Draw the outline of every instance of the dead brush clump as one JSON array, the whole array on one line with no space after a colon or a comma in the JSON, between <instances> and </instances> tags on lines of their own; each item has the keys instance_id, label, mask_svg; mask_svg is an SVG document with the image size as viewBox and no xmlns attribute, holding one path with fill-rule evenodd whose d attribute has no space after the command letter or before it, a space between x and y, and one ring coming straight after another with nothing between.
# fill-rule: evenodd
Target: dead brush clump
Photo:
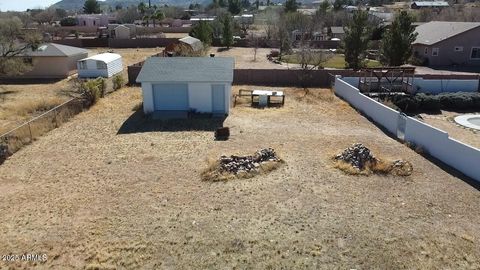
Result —
<instances>
[{"instance_id":1,"label":"dead brush clump","mask_svg":"<svg viewBox=\"0 0 480 270\"><path fill-rule=\"evenodd\" d=\"M328 103L334 102L335 100L335 96L332 90L326 89L315 89L309 90L301 89L303 90L299 90L295 91L295 100L309 104Z\"/></svg>"},{"instance_id":2,"label":"dead brush clump","mask_svg":"<svg viewBox=\"0 0 480 270\"><path fill-rule=\"evenodd\" d=\"M284 162L275 152L272 148L269 148L258 150L253 156L238 156L234 155L228 156L221 156L220 159L215 159L211 158L207 160L207 167L201 174L202 180L215 182L222 181L227 181L236 178L251 178L257 175L267 173L276 169L281 166Z\"/></svg>"},{"instance_id":3,"label":"dead brush clump","mask_svg":"<svg viewBox=\"0 0 480 270\"><path fill-rule=\"evenodd\" d=\"M49 110L61 104L64 101L60 98L50 98L52 99L31 100L23 101L25 102L15 104L15 106L10 106L9 110L17 115L22 116L27 116L41 113Z\"/></svg>"},{"instance_id":4,"label":"dead brush clump","mask_svg":"<svg viewBox=\"0 0 480 270\"><path fill-rule=\"evenodd\" d=\"M370 175L374 173L377 174L390 174L400 176L406 176L411 175L413 168L410 162L402 160L387 161L374 156L369 149L362 144L357 143L346 149L341 153L333 157L334 167L341 170L346 173L352 175Z\"/></svg>"}]
</instances>

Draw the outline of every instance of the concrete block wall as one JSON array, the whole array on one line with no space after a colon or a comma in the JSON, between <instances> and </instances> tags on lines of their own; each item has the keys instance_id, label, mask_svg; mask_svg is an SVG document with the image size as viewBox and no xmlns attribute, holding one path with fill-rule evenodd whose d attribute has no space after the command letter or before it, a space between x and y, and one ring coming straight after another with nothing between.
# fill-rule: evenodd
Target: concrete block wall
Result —
<instances>
[{"instance_id":1,"label":"concrete block wall","mask_svg":"<svg viewBox=\"0 0 480 270\"><path fill-rule=\"evenodd\" d=\"M480 181L480 166L477 165L480 160L480 149L471 146L449 137L448 133L420 121L411 117L405 116L406 120L404 134L404 141L412 142L426 150L428 154L438 159L444 163L454 168L475 180ZM366 115L393 134L397 134L397 124L400 113L360 93L359 89L337 76L335 83L334 92L348 102L354 107Z\"/></svg>"}]
</instances>

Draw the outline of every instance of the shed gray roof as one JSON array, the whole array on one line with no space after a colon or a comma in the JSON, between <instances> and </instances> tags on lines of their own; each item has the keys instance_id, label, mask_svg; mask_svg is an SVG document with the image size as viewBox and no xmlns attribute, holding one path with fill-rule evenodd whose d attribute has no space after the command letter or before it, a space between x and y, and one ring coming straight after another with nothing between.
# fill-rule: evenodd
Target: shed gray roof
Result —
<instances>
[{"instance_id":1,"label":"shed gray roof","mask_svg":"<svg viewBox=\"0 0 480 270\"><path fill-rule=\"evenodd\" d=\"M417 44L432 45L444 40L475 28L480 27L480 23L476 22L453 22L435 21L425 23L416 27L417 37L413 44Z\"/></svg>"},{"instance_id":2,"label":"shed gray roof","mask_svg":"<svg viewBox=\"0 0 480 270\"><path fill-rule=\"evenodd\" d=\"M333 26L330 28L332 33L335 34L344 34L345 32L343 27Z\"/></svg>"},{"instance_id":3,"label":"shed gray roof","mask_svg":"<svg viewBox=\"0 0 480 270\"><path fill-rule=\"evenodd\" d=\"M449 6L448 2L444 1L415 1L411 4L414 4L419 7L447 7Z\"/></svg>"},{"instance_id":4,"label":"shed gray roof","mask_svg":"<svg viewBox=\"0 0 480 270\"><path fill-rule=\"evenodd\" d=\"M178 40L181 42L187 44L192 47L193 50L195 51L199 51L203 49L203 44L199 39L189 36L187 36Z\"/></svg>"},{"instance_id":5,"label":"shed gray roof","mask_svg":"<svg viewBox=\"0 0 480 270\"><path fill-rule=\"evenodd\" d=\"M32 51L32 50L25 52L25 55L31 56L42 57L60 57L64 56L65 57L88 53L88 50L81 48L63 45L52 43L46 43L48 44L43 44L39 46L36 50Z\"/></svg>"},{"instance_id":6,"label":"shed gray roof","mask_svg":"<svg viewBox=\"0 0 480 270\"><path fill-rule=\"evenodd\" d=\"M138 82L232 82L233 78L234 58L230 57L150 57L145 62L136 80Z\"/></svg>"}]
</instances>

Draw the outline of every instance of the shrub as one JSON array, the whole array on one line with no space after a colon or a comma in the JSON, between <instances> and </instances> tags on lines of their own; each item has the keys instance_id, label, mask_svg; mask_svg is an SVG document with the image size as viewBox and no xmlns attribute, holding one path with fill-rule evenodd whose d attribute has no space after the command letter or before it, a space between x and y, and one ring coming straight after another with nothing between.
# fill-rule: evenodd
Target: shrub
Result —
<instances>
[{"instance_id":1,"label":"shrub","mask_svg":"<svg viewBox=\"0 0 480 270\"><path fill-rule=\"evenodd\" d=\"M2 164L8 157L12 155L12 154L9 149L7 145L1 144L0 145L0 164Z\"/></svg>"},{"instance_id":2,"label":"shrub","mask_svg":"<svg viewBox=\"0 0 480 270\"><path fill-rule=\"evenodd\" d=\"M392 102L403 112L410 113L415 112L418 110L419 106L418 100L411 96L395 96L392 98Z\"/></svg>"},{"instance_id":3,"label":"shrub","mask_svg":"<svg viewBox=\"0 0 480 270\"><path fill-rule=\"evenodd\" d=\"M60 25L63 26L73 26L77 25L77 20L75 18L71 17L65 17L67 18L63 18L60 22Z\"/></svg>"},{"instance_id":4,"label":"shrub","mask_svg":"<svg viewBox=\"0 0 480 270\"><path fill-rule=\"evenodd\" d=\"M96 103L100 98L104 96L106 88L106 83L105 79L101 78L96 78L98 79L89 80L82 82L78 83L77 86L77 90L76 90L82 97L85 100L86 106L90 106Z\"/></svg>"},{"instance_id":5,"label":"shrub","mask_svg":"<svg viewBox=\"0 0 480 270\"><path fill-rule=\"evenodd\" d=\"M437 111L441 109L448 110L467 110L480 108L480 93L472 92L458 92L454 93L445 93L434 95L420 93L414 96L394 96L392 99L393 104L398 107L401 111L410 113L418 110L431 111Z\"/></svg>"},{"instance_id":6,"label":"shrub","mask_svg":"<svg viewBox=\"0 0 480 270\"><path fill-rule=\"evenodd\" d=\"M113 77L113 88L114 90L118 90L118 89L122 88L125 83L124 79L122 75L118 74Z\"/></svg>"},{"instance_id":7,"label":"shrub","mask_svg":"<svg viewBox=\"0 0 480 270\"><path fill-rule=\"evenodd\" d=\"M420 109L430 111L437 111L441 109L441 104L438 97L433 95L427 95L423 93L422 93L415 95L415 99L417 100Z\"/></svg>"}]
</instances>

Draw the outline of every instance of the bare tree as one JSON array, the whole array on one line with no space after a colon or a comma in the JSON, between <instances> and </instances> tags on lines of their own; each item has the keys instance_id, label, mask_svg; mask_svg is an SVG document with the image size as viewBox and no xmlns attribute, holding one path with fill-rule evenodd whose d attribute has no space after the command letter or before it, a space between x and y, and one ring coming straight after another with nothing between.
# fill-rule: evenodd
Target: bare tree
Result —
<instances>
[{"instance_id":1,"label":"bare tree","mask_svg":"<svg viewBox=\"0 0 480 270\"><path fill-rule=\"evenodd\" d=\"M41 37L37 33L27 32L22 32L22 21L17 17L6 19L0 19L0 75L5 75L9 76L14 75L18 75L26 72L31 69L31 64L29 64L26 58L22 57L25 52L30 49L34 49L40 42Z\"/></svg>"},{"instance_id":2,"label":"bare tree","mask_svg":"<svg viewBox=\"0 0 480 270\"><path fill-rule=\"evenodd\" d=\"M300 47L296 53L298 60L300 70L298 74L298 78L301 86L304 90L306 96L309 92L308 87L310 86L310 82L313 77L314 70L322 69L322 65L332 57L333 57L333 53L322 50L315 49L306 43Z\"/></svg>"},{"instance_id":3,"label":"bare tree","mask_svg":"<svg viewBox=\"0 0 480 270\"><path fill-rule=\"evenodd\" d=\"M257 54L259 46L260 41L258 36L254 34L252 34L250 40L250 45L252 46L253 50L253 61L256 62L257 60Z\"/></svg>"}]
</instances>

